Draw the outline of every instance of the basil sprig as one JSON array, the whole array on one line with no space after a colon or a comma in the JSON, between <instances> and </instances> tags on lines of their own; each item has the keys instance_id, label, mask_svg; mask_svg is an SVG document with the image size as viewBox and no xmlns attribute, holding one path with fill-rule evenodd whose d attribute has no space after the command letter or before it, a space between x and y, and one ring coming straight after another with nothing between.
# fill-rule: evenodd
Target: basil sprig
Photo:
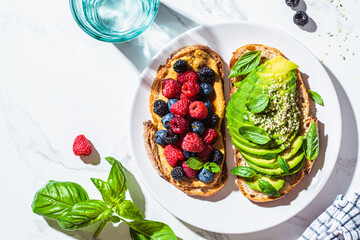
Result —
<instances>
[{"instance_id":1,"label":"basil sprig","mask_svg":"<svg viewBox=\"0 0 360 240\"><path fill-rule=\"evenodd\" d=\"M255 143L260 144L265 144L271 140L267 132L263 129L258 127L252 126L244 126L239 128L239 133L245 137L247 139Z\"/></svg>"},{"instance_id":2,"label":"basil sprig","mask_svg":"<svg viewBox=\"0 0 360 240\"><path fill-rule=\"evenodd\" d=\"M254 177L256 174L255 170L250 167L242 166L238 167L236 167L231 170L231 173L235 175L243 177L250 178Z\"/></svg>"},{"instance_id":3,"label":"basil sprig","mask_svg":"<svg viewBox=\"0 0 360 240\"><path fill-rule=\"evenodd\" d=\"M312 100L316 103L320 105L324 106L324 103L322 97L317 92L313 91L310 89L309 88L308 93L309 95Z\"/></svg>"},{"instance_id":4,"label":"basil sprig","mask_svg":"<svg viewBox=\"0 0 360 240\"><path fill-rule=\"evenodd\" d=\"M258 185L261 191L270 196L279 197L280 195L278 191L266 180L262 179L258 179Z\"/></svg>"},{"instance_id":5,"label":"basil sprig","mask_svg":"<svg viewBox=\"0 0 360 240\"><path fill-rule=\"evenodd\" d=\"M316 159L319 153L319 139L317 130L317 126L315 122L313 122L308 131L305 138L304 145L303 144L304 148L305 156L308 160L312 160Z\"/></svg>"},{"instance_id":6,"label":"basil sprig","mask_svg":"<svg viewBox=\"0 0 360 240\"><path fill-rule=\"evenodd\" d=\"M208 171L213 173L220 172L221 172L221 169L220 168L216 163L212 162L208 162L204 164L204 168L208 170Z\"/></svg>"},{"instance_id":7,"label":"basil sprig","mask_svg":"<svg viewBox=\"0 0 360 240\"><path fill-rule=\"evenodd\" d=\"M289 173L289 166L285 159L282 156L278 155L277 162L279 166L279 168L285 172L285 173Z\"/></svg>"},{"instance_id":8,"label":"basil sprig","mask_svg":"<svg viewBox=\"0 0 360 240\"><path fill-rule=\"evenodd\" d=\"M203 168L207 169L208 171L213 173L220 172L221 172L221 170L219 166L216 163L212 162L207 162L204 164L199 158L195 157L190 157L186 162L187 165L191 168L195 170L200 170Z\"/></svg>"},{"instance_id":9,"label":"basil sprig","mask_svg":"<svg viewBox=\"0 0 360 240\"><path fill-rule=\"evenodd\" d=\"M248 103L246 103L247 108L249 108L250 112L255 113L259 113L263 111L267 106L269 102L269 98L268 95L264 94L262 94L256 97L251 98Z\"/></svg>"},{"instance_id":10,"label":"basil sprig","mask_svg":"<svg viewBox=\"0 0 360 240\"><path fill-rule=\"evenodd\" d=\"M250 72L256 68L259 64L261 59L261 52L259 51L250 51L241 56L231 69L230 71L229 78L244 75Z\"/></svg>"},{"instance_id":11,"label":"basil sprig","mask_svg":"<svg viewBox=\"0 0 360 240\"><path fill-rule=\"evenodd\" d=\"M124 221L130 228L130 233L133 239L148 239L173 240L177 239L171 228L166 224L149 220L144 220L142 213L136 205L130 200L125 200L125 194L128 188L126 172L121 163L111 157L105 159L112 165L108 179L104 181L100 179L91 178L91 180L102 195L103 201L89 199L87 192L78 184L71 182L64 182L50 181L35 194L32 206L33 213L56 220L63 229L68 230L73 230L83 228L98 222L102 222L94 234L95 239L100 233L108 221L115 222Z\"/></svg>"}]
</instances>

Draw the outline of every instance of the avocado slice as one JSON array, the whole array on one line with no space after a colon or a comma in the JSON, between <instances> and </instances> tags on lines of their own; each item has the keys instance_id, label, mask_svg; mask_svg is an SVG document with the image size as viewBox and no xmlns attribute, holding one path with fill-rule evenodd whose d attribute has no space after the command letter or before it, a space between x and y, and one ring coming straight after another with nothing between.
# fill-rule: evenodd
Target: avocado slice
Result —
<instances>
[{"instance_id":1,"label":"avocado slice","mask_svg":"<svg viewBox=\"0 0 360 240\"><path fill-rule=\"evenodd\" d=\"M263 64L258 67L258 72L265 73L270 73L280 75L291 71L298 68L298 67L299 66L294 63L281 56L277 56L267 61Z\"/></svg>"},{"instance_id":2,"label":"avocado slice","mask_svg":"<svg viewBox=\"0 0 360 240\"><path fill-rule=\"evenodd\" d=\"M246 178L245 181L250 188L254 190L261 191L258 185L258 179L262 179L268 181L277 191L281 189L283 186L285 181L283 179L279 178L269 178L265 176L256 176L252 178Z\"/></svg>"}]
</instances>

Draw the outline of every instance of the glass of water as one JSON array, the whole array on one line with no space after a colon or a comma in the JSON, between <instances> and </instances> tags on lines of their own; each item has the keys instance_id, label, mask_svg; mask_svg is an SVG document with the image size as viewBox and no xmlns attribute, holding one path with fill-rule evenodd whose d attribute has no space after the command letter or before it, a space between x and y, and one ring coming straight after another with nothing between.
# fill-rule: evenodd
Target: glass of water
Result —
<instances>
[{"instance_id":1,"label":"glass of water","mask_svg":"<svg viewBox=\"0 0 360 240\"><path fill-rule=\"evenodd\" d=\"M123 42L135 38L147 29L155 17L158 10L160 0L70 0L70 5L73 16L79 26L88 34L96 39L108 42Z\"/></svg>"}]
</instances>

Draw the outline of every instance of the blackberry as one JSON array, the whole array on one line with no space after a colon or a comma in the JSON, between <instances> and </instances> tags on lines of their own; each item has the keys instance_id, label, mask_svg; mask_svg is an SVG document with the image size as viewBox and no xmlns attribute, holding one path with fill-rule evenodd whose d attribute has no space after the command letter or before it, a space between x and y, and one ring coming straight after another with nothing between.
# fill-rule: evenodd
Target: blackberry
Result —
<instances>
[{"instance_id":1,"label":"blackberry","mask_svg":"<svg viewBox=\"0 0 360 240\"><path fill-rule=\"evenodd\" d=\"M200 84L200 95L206 98L209 98L211 95L213 91L213 89L211 85L207 83L204 82Z\"/></svg>"},{"instance_id":2,"label":"blackberry","mask_svg":"<svg viewBox=\"0 0 360 240\"><path fill-rule=\"evenodd\" d=\"M179 140L179 135L175 133L174 133L170 130L166 130L165 134L164 135L164 140L166 144L176 144Z\"/></svg>"},{"instance_id":3,"label":"blackberry","mask_svg":"<svg viewBox=\"0 0 360 240\"><path fill-rule=\"evenodd\" d=\"M181 60L177 60L173 66L173 69L178 73L182 73L186 71L188 66L188 64L185 60L179 59Z\"/></svg>"},{"instance_id":4,"label":"blackberry","mask_svg":"<svg viewBox=\"0 0 360 240\"><path fill-rule=\"evenodd\" d=\"M174 98L170 99L168 101L168 108L170 112L172 110L170 110L172 105L178 101L180 101L178 99Z\"/></svg>"},{"instance_id":5,"label":"blackberry","mask_svg":"<svg viewBox=\"0 0 360 240\"><path fill-rule=\"evenodd\" d=\"M155 136L155 141L158 142L156 143L160 145L164 145L166 144L164 138L166 131L164 130L161 130L157 131L157 132Z\"/></svg>"},{"instance_id":6,"label":"blackberry","mask_svg":"<svg viewBox=\"0 0 360 240\"><path fill-rule=\"evenodd\" d=\"M191 123L191 131L195 133L200 136L204 133L205 129L205 127L203 123L199 121L195 121Z\"/></svg>"},{"instance_id":7,"label":"blackberry","mask_svg":"<svg viewBox=\"0 0 360 240\"><path fill-rule=\"evenodd\" d=\"M153 108L153 112L160 116L164 116L165 115L169 112L167 103L165 101L161 100L156 100L154 103Z\"/></svg>"},{"instance_id":8,"label":"blackberry","mask_svg":"<svg viewBox=\"0 0 360 240\"><path fill-rule=\"evenodd\" d=\"M308 23L309 19L307 14L306 13L302 11L297 11L299 12L296 12L293 18L293 22L297 25L300 26L304 26Z\"/></svg>"},{"instance_id":9,"label":"blackberry","mask_svg":"<svg viewBox=\"0 0 360 240\"><path fill-rule=\"evenodd\" d=\"M183 154L185 158L185 159L189 159L189 158L197 156L196 155L196 153L194 152L190 152L183 150Z\"/></svg>"},{"instance_id":10,"label":"blackberry","mask_svg":"<svg viewBox=\"0 0 360 240\"><path fill-rule=\"evenodd\" d=\"M222 152L217 149L214 149L211 153L209 159L209 161L216 163L217 165L221 165L223 161L223 159L224 157Z\"/></svg>"},{"instance_id":11,"label":"blackberry","mask_svg":"<svg viewBox=\"0 0 360 240\"><path fill-rule=\"evenodd\" d=\"M176 166L172 169L171 174L172 178L177 181L180 181L184 179L185 178L185 174L183 168L180 166Z\"/></svg>"},{"instance_id":12,"label":"blackberry","mask_svg":"<svg viewBox=\"0 0 360 240\"><path fill-rule=\"evenodd\" d=\"M214 128L217 124L219 122L219 118L217 114L212 112L210 113L209 113L207 117L203 120L204 124L210 128Z\"/></svg>"},{"instance_id":13,"label":"blackberry","mask_svg":"<svg viewBox=\"0 0 360 240\"><path fill-rule=\"evenodd\" d=\"M301 0L285 0L285 2L289 7L293 8L298 6L300 1Z\"/></svg>"},{"instance_id":14,"label":"blackberry","mask_svg":"<svg viewBox=\"0 0 360 240\"><path fill-rule=\"evenodd\" d=\"M163 125L166 129L169 129L170 125L170 121L174 118L174 115L171 113L170 113L166 114L166 115L162 117L161 121Z\"/></svg>"},{"instance_id":15,"label":"blackberry","mask_svg":"<svg viewBox=\"0 0 360 240\"><path fill-rule=\"evenodd\" d=\"M199 81L202 82L210 84L212 83L215 77L215 73L211 68L207 67L204 67L200 69L197 74L198 76Z\"/></svg>"}]
</instances>

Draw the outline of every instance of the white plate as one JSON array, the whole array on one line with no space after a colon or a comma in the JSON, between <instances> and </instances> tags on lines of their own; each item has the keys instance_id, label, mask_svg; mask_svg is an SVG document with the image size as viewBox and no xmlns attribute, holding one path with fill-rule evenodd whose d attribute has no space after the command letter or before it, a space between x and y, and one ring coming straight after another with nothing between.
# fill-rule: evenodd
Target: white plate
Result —
<instances>
[{"instance_id":1,"label":"white plate","mask_svg":"<svg viewBox=\"0 0 360 240\"><path fill-rule=\"evenodd\" d=\"M154 57L151 63L143 72L141 76L141 82L134 100L131 119L131 142L133 154L139 172L145 185L159 203L174 215L184 221L194 226L211 231L223 233L247 233L262 230L276 225L285 221L301 211L314 199L326 183L334 167L339 152L341 135L341 115L337 96L331 80L320 63L309 50L296 40L288 35L271 27L247 22L228 22L219 24L201 26L190 30L173 40L160 52ZM311 89L318 92L324 99L325 107L317 106L317 116L320 122L320 154L310 175L305 177L286 197L272 203L260 204L253 203L243 196L235 184L235 177L229 172L234 166L234 159L230 138L227 132L227 162L229 174L228 182L222 190L213 197L200 199L188 196L158 176L148 159L144 149L142 133L144 121L151 119L148 107L148 100L152 83L159 65L164 64L172 52L186 46L196 44L203 44L208 46L219 54L223 59L226 69L233 53L238 47L251 43L260 43L278 48L289 59L299 65L300 71L308 76L308 81ZM229 97L229 81L225 77L225 93ZM224 75L229 75L227 69Z\"/></svg>"}]
</instances>

